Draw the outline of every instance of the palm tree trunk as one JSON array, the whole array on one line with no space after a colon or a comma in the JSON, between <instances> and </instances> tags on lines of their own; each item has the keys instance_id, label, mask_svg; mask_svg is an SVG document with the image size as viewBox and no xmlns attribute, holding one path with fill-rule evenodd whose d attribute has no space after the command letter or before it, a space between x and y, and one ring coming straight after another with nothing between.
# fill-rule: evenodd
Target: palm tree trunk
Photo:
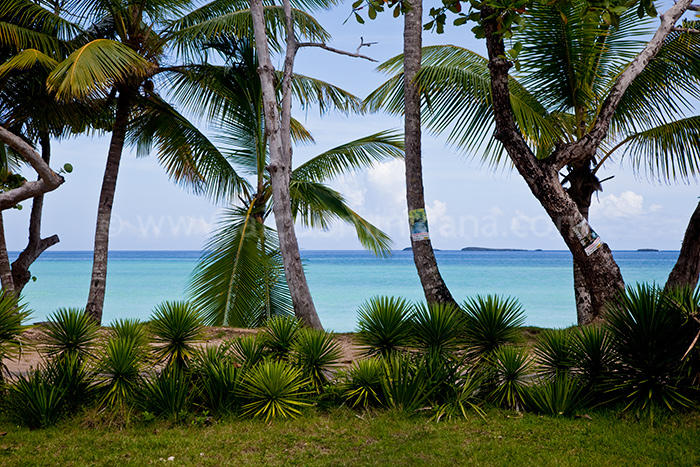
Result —
<instances>
[{"instance_id":1,"label":"palm tree trunk","mask_svg":"<svg viewBox=\"0 0 700 467\"><path fill-rule=\"evenodd\" d=\"M101 325L105 293L108 257L109 233L113 203L122 152L125 140L126 129L128 122L131 103L129 92L120 93L118 99L112 134L100 196L97 215L93 259L93 265L88 300L86 306L86 313L94 319L97 323Z\"/></svg>"},{"instance_id":2,"label":"palm tree trunk","mask_svg":"<svg viewBox=\"0 0 700 467\"><path fill-rule=\"evenodd\" d=\"M409 212L425 209L422 169L420 94L418 87L413 81L421 66L422 26L422 0L414 0L404 16L404 96L406 197ZM428 303L447 303L457 305L440 274L430 239L415 239L411 235L411 240L414 262Z\"/></svg>"},{"instance_id":3,"label":"palm tree trunk","mask_svg":"<svg viewBox=\"0 0 700 467\"><path fill-rule=\"evenodd\" d=\"M290 123L291 119L291 79L297 44L294 37L290 0L283 1L287 38L287 49L285 55L282 89L282 116L279 115L274 70L270 57L267 41L262 0L249 0L259 63L258 73L261 83L266 126L265 131L267 135L270 152L270 163L267 168L270 174L273 202L273 209L285 273L296 316L309 327L323 329L313 302L301 261L292 212L289 188L291 175L292 152Z\"/></svg>"},{"instance_id":4,"label":"palm tree trunk","mask_svg":"<svg viewBox=\"0 0 700 467\"><path fill-rule=\"evenodd\" d=\"M4 228L4 222L2 214L0 210L0 283L6 292L15 292L14 281L13 283L12 275L6 243Z\"/></svg>"},{"instance_id":5,"label":"palm tree trunk","mask_svg":"<svg viewBox=\"0 0 700 467\"><path fill-rule=\"evenodd\" d=\"M29 222L29 234L27 246L19 255L17 259L11 265L13 279L16 292L19 294L31 278L31 273L28 269L44 251L55 244L59 243L59 238L56 234L46 238L41 239L41 229L44 195L34 196ZM42 158L48 166L51 154L50 137L47 131L43 131L40 137L40 143L42 151Z\"/></svg>"},{"instance_id":6,"label":"palm tree trunk","mask_svg":"<svg viewBox=\"0 0 700 467\"><path fill-rule=\"evenodd\" d=\"M666 289L687 286L693 289L697 286L698 280L700 273L700 204L699 202L690 219L683 239L681 248L678 259L667 280L665 287Z\"/></svg>"}]
</instances>

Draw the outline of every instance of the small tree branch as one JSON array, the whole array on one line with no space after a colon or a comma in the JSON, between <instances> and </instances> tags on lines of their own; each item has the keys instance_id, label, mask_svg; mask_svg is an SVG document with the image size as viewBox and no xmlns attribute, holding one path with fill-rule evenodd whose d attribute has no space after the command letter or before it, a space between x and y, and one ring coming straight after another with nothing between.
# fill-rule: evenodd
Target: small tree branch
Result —
<instances>
[{"instance_id":1,"label":"small tree branch","mask_svg":"<svg viewBox=\"0 0 700 467\"><path fill-rule=\"evenodd\" d=\"M691 28L687 28L675 27L671 30L675 32L689 33L696 34L700 34L700 30Z\"/></svg>"},{"instance_id":2,"label":"small tree branch","mask_svg":"<svg viewBox=\"0 0 700 467\"><path fill-rule=\"evenodd\" d=\"M688 10L695 11L700 11L700 5L696 5L692 4L688 7Z\"/></svg>"},{"instance_id":3,"label":"small tree branch","mask_svg":"<svg viewBox=\"0 0 700 467\"><path fill-rule=\"evenodd\" d=\"M304 47L317 47L334 53L367 60L373 62L377 62L377 60L367 56L357 53L350 52L338 49L328 46L324 43L319 43L306 42L302 43L298 43L297 45L299 48ZM367 45L362 43L360 46ZM358 51L359 53L359 46Z\"/></svg>"},{"instance_id":4,"label":"small tree branch","mask_svg":"<svg viewBox=\"0 0 700 467\"><path fill-rule=\"evenodd\" d=\"M17 151L32 167L39 175L39 180L26 182L21 186L2 193L0 193L0 211L14 206L20 202L48 192L54 190L64 182L64 178L53 171L36 151L18 136L0 126L0 140Z\"/></svg>"},{"instance_id":5,"label":"small tree branch","mask_svg":"<svg viewBox=\"0 0 700 467\"><path fill-rule=\"evenodd\" d=\"M552 164L559 169L577 161L586 159L594 154L607 134L614 114L625 92L631 84L643 71L649 62L657 55L669 33L676 28L675 24L679 19L689 8L692 0L680 0L660 16L660 24L654 35L644 48L618 77L600 108L596 121L590 131L576 143L570 144L553 155Z\"/></svg>"}]
</instances>

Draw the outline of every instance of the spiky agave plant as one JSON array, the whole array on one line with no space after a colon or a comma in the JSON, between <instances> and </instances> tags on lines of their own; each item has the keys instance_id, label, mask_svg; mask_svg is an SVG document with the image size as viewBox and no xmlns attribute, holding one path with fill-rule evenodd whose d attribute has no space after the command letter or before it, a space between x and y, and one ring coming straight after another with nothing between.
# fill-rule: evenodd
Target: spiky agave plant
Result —
<instances>
[{"instance_id":1,"label":"spiky agave plant","mask_svg":"<svg viewBox=\"0 0 700 467\"><path fill-rule=\"evenodd\" d=\"M574 361L572 332L567 329L547 329L540 333L535 344L534 351L540 372L545 378L553 378L560 373L568 373L574 365Z\"/></svg>"},{"instance_id":2,"label":"spiky agave plant","mask_svg":"<svg viewBox=\"0 0 700 467\"><path fill-rule=\"evenodd\" d=\"M444 357L450 356L458 347L458 340L461 321L461 312L449 304L432 304L428 305L421 303L416 306L411 318L412 326L412 341L413 345L427 353Z\"/></svg>"},{"instance_id":3,"label":"spiky agave plant","mask_svg":"<svg viewBox=\"0 0 700 467\"><path fill-rule=\"evenodd\" d=\"M365 354L369 356L379 355L387 356L411 344L411 327L410 316L412 307L409 302L402 298L396 297L372 297L360 306L358 313L358 331L356 335L356 340L364 349Z\"/></svg>"},{"instance_id":4,"label":"spiky agave plant","mask_svg":"<svg viewBox=\"0 0 700 467\"><path fill-rule=\"evenodd\" d=\"M238 403L237 394L243 372L240 365L236 364L229 351L230 347L229 343L224 343L217 346L209 346L197 350L194 355L192 365L192 373L200 394L202 404L215 415L222 415L234 411Z\"/></svg>"},{"instance_id":5,"label":"spiky agave plant","mask_svg":"<svg viewBox=\"0 0 700 467\"><path fill-rule=\"evenodd\" d=\"M497 348L489 357L489 364L491 368L490 382L493 388L488 397L498 405L517 410L522 410L527 396L528 379L532 376L532 359L525 349L510 345L504 345Z\"/></svg>"},{"instance_id":6,"label":"spiky agave plant","mask_svg":"<svg viewBox=\"0 0 700 467\"><path fill-rule=\"evenodd\" d=\"M123 334L117 337L112 337L108 340L98 365L97 373L101 376L100 387L101 392L100 405L112 408L125 408L133 403L142 382L142 373L146 359L146 352L145 348L136 336Z\"/></svg>"},{"instance_id":7,"label":"spiky agave plant","mask_svg":"<svg viewBox=\"0 0 700 467\"><path fill-rule=\"evenodd\" d=\"M681 369L683 358L694 337L692 330L688 325L688 321L681 311L669 301L668 297L654 285L640 284L635 287L629 287L608 307L606 327L610 333L613 347L618 360L615 369L615 388L619 397L627 403L625 408L636 407L643 409L651 408L654 403L670 408L676 405L687 406L691 403L685 393L690 388L684 387Z\"/></svg>"},{"instance_id":8,"label":"spiky agave plant","mask_svg":"<svg viewBox=\"0 0 700 467\"><path fill-rule=\"evenodd\" d=\"M504 344L515 342L519 336L519 329L524 323L525 317L521 305L515 298L492 295L483 296L477 295L476 297L467 299L462 306L464 313L464 331L471 357L480 359L488 356Z\"/></svg>"},{"instance_id":9,"label":"spiky agave plant","mask_svg":"<svg viewBox=\"0 0 700 467\"><path fill-rule=\"evenodd\" d=\"M383 362L380 358L372 357L356 360L352 365L348 371L346 378L345 385L346 389L343 396L352 408L366 408L372 406L378 406L382 404L382 389L381 380L384 374Z\"/></svg>"},{"instance_id":10,"label":"spiky agave plant","mask_svg":"<svg viewBox=\"0 0 700 467\"><path fill-rule=\"evenodd\" d=\"M23 331L29 327L22 324L29 316L32 312L27 309L25 304L21 304L17 296L0 288L0 384L4 383L4 375L10 372L5 364L5 360L18 358L21 353L22 347L20 336Z\"/></svg>"},{"instance_id":11,"label":"spiky agave plant","mask_svg":"<svg viewBox=\"0 0 700 467\"><path fill-rule=\"evenodd\" d=\"M536 411L547 415L560 416L570 416L578 409L586 406L589 398L580 379L565 372L560 372L553 377L542 379L527 389L527 398L528 406Z\"/></svg>"},{"instance_id":12,"label":"spiky agave plant","mask_svg":"<svg viewBox=\"0 0 700 467\"><path fill-rule=\"evenodd\" d=\"M263 344L268 350L272 358L279 360L288 360L299 334L301 327L301 322L297 319L293 317L279 316L274 316L267 321L261 334L261 339Z\"/></svg>"},{"instance_id":13,"label":"spiky agave plant","mask_svg":"<svg viewBox=\"0 0 700 467\"><path fill-rule=\"evenodd\" d=\"M77 308L60 308L48 317L45 329L44 348L49 357L61 357L74 355L81 359L92 356L98 335L99 327L94 320L81 309Z\"/></svg>"},{"instance_id":14,"label":"spiky agave plant","mask_svg":"<svg viewBox=\"0 0 700 467\"><path fill-rule=\"evenodd\" d=\"M26 375L20 374L14 383L9 386L7 397L7 407L8 413L13 420L30 428L43 428L54 424L62 417L65 403L65 388L53 385L42 371L38 369L30 372Z\"/></svg>"},{"instance_id":15,"label":"spiky agave plant","mask_svg":"<svg viewBox=\"0 0 700 467\"><path fill-rule=\"evenodd\" d=\"M576 329L572 337L572 352L575 365L575 371L593 398L599 398L604 388L605 384L610 378L615 358L610 336L607 330L601 326L590 325Z\"/></svg>"},{"instance_id":16,"label":"spiky agave plant","mask_svg":"<svg viewBox=\"0 0 700 467\"><path fill-rule=\"evenodd\" d=\"M425 356L415 360L410 354L400 353L394 353L383 359L383 374L381 379L382 399L388 407L408 413L412 413L428 404L430 397L434 391L435 386L431 385Z\"/></svg>"},{"instance_id":17,"label":"spiky agave plant","mask_svg":"<svg viewBox=\"0 0 700 467\"><path fill-rule=\"evenodd\" d=\"M187 302L177 301L173 302L163 302L155 307L150 323L150 330L153 335L153 339L156 344L155 351L155 357L158 362L165 362L167 366L174 366L181 370L186 369L196 344L202 337L203 328L202 319L197 309Z\"/></svg>"},{"instance_id":18,"label":"spiky agave plant","mask_svg":"<svg viewBox=\"0 0 700 467\"><path fill-rule=\"evenodd\" d=\"M291 366L285 361L266 361L250 369L246 374L241 384L241 394L246 403L242 406L243 414L255 418L262 418L267 421L274 418L294 418L301 414L300 408L311 405L305 400L308 393L304 389L308 382L300 370Z\"/></svg>"},{"instance_id":19,"label":"spiky agave plant","mask_svg":"<svg viewBox=\"0 0 700 467\"><path fill-rule=\"evenodd\" d=\"M175 365L167 366L159 373L143 379L138 398L138 405L144 410L159 416L164 416L172 420L181 421L190 412L192 396L192 384L187 372Z\"/></svg>"},{"instance_id":20,"label":"spiky agave plant","mask_svg":"<svg viewBox=\"0 0 700 467\"><path fill-rule=\"evenodd\" d=\"M296 341L293 346L293 352L294 356L293 360L296 367L301 369L303 373L311 382L316 392L320 394L324 390L324 386L329 382L329 378L333 370L339 366L342 355L341 349L333 334L320 330L305 328L300 331Z\"/></svg>"},{"instance_id":21,"label":"spiky agave plant","mask_svg":"<svg viewBox=\"0 0 700 467\"><path fill-rule=\"evenodd\" d=\"M258 335L247 335L249 336L240 337L235 339L230 342L230 352L231 358L245 369L251 368L261 362L267 356L267 351L261 339Z\"/></svg>"}]
</instances>

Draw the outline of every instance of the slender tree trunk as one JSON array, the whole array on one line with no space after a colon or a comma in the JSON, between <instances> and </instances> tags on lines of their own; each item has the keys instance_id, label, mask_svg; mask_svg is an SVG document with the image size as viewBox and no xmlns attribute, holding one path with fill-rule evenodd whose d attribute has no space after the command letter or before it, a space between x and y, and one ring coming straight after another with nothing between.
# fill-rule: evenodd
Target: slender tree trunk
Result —
<instances>
[{"instance_id":1,"label":"slender tree trunk","mask_svg":"<svg viewBox=\"0 0 700 467\"><path fill-rule=\"evenodd\" d=\"M291 174L292 155L291 136L291 79L297 46L293 29L291 7L289 0L283 2L286 26L287 40L282 87L282 114L279 116L275 87L274 68L271 61L267 41L263 7L261 0L250 0L250 4L259 64L258 72L261 82L265 120L265 130L270 151L270 162L268 168L272 190L273 208L286 279L288 284L296 316L308 326L318 329L323 329L314 305L302 265L293 219L289 189Z\"/></svg>"},{"instance_id":2,"label":"slender tree trunk","mask_svg":"<svg viewBox=\"0 0 700 467\"><path fill-rule=\"evenodd\" d=\"M683 239L681 248L678 259L667 280L665 287L666 289L687 286L693 289L697 286L698 280L700 273L700 204L699 202L690 219Z\"/></svg>"},{"instance_id":3,"label":"slender tree trunk","mask_svg":"<svg viewBox=\"0 0 700 467\"><path fill-rule=\"evenodd\" d=\"M593 194L600 189L600 182L590 169L590 163L586 163L573 169L567 177L570 185L566 191L576 204L583 217L588 221L591 202ZM578 325L584 325L588 324L594 320L592 305L592 298L587 286L584 274L579 263L573 260L573 274L575 298Z\"/></svg>"},{"instance_id":4,"label":"slender tree trunk","mask_svg":"<svg viewBox=\"0 0 700 467\"><path fill-rule=\"evenodd\" d=\"M31 273L28 269L33 263L45 250L59 242L59 238L56 234L46 238L41 239L41 227L44 195L34 196L29 222L29 234L27 246L25 248L11 265L12 271L12 275L16 292L19 294L31 278ZM47 165L50 163L51 149L49 132L43 131L40 139L40 143L42 151L42 158Z\"/></svg>"},{"instance_id":5,"label":"slender tree trunk","mask_svg":"<svg viewBox=\"0 0 700 467\"><path fill-rule=\"evenodd\" d=\"M413 81L421 66L422 26L422 0L415 0L410 3L410 8L404 15L404 99L406 197L409 211L425 209L424 192L422 172L422 163L420 93L418 86ZM457 305L440 274L430 239L415 239L411 236L412 251L415 265L428 303L447 303Z\"/></svg>"},{"instance_id":6,"label":"slender tree trunk","mask_svg":"<svg viewBox=\"0 0 700 467\"><path fill-rule=\"evenodd\" d=\"M618 267L608 246L603 243L595 250L585 250L593 239L587 222L572 199L562 187L559 176L562 160L566 155L563 151L578 151L573 155L592 153L596 147L559 146L549 158L538 160L534 155L517 128L510 103L510 94L508 86L508 72L511 65L505 58L505 51L502 36L496 33L498 26L495 19L488 19L495 11L488 7L482 9L483 26L486 34L491 80L494 116L496 121L496 132L494 137L503 144L516 168L556 226L580 268L591 296L592 314L593 320L602 319L606 304L617 296L624 287L624 282ZM588 140L581 140L588 145Z\"/></svg>"},{"instance_id":7,"label":"slender tree trunk","mask_svg":"<svg viewBox=\"0 0 700 467\"><path fill-rule=\"evenodd\" d=\"M112 134L100 196L97 215L93 259L93 265L88 300L86 306L86 313L94 319L97 323L101 325L105 293L108 258L109 233L113 203L119 169L125 138L126 129L129 117L131 102L129 91L119 93Z\"/></svg>"},{"instance_id":8,"label":"slender tree trunk","mask_svg":"<svg viewBox=\"0 0 700 467\"><path fill-rule=\"evenodd\" d=\"M8 252L6 244L4 228L4 222L2 214L0 210L0 282L5 292L15 292L15 286L12 277L12 273L9 260Z\"/></svg>"}]
</instances>

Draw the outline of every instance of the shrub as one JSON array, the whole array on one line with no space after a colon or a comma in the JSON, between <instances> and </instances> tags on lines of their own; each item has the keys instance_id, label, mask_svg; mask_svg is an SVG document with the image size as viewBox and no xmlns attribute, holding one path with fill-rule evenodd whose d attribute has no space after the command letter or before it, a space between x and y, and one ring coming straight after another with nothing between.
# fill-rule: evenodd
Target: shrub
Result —
<instances>
[{"instance_id":1,"label":"shrub","mask_svg":"<svg viewBox=\"0 0 700 467\"><path fill-rule=\"evenodd\" d=\"M317 393L323 392L323 387L328 383L329 377L333 369L339 366L342 355L340 347L331 333L327 333L322 330L308 329L309 328L300 330L293 348L295 358L294 363L311 382Z\"/></svg>"},{"instance_id":2,"label":"shrub","mask_svg":"<svg viewBox=\"0 0 700 467\"><path fill-rule=\"evenodd\" d=\"M150 329L154 336L154 340L157 345L155 355L157 361L164 362L169 366L174 366L181 370L187 368L195 343L201 340L203 328L202 319L197 309L187 302L177 301L179 302L163 302L155 307L150 324Z\"/></svg>"},{"instance_id":3,"label":"shrub","mask_svg":"<svg viewBox=\"0 0 700 467\"><path fill-rule=\"evenodd\" d=\"M515 342L519 336L519 329L524 323L525 317L521 306L515 298L492 295L482 296L478 295L476 297L465 301L462 307L465 313L464 318L464 330L469 348L470 356L477 358L487 357L502 345Z\"/></svg>"},{"instance_id":4,"label":"shrub","mask_svg":"<svg viewBox=\"0 0 700 467\"><path fill-rule=\"evenodd\" d=\"M494 387L489 396L497 405L522 411L527 394L527 380L531 377L532 365L530 357L525 349L509 345L500 347L492 353L489 359L491 369L490 382Z\"/></svg>"},{"instance_id":5,"label":"shrub","mask_svg":"<svg viewBox=\"0 0 700 467\"><path fill-rule=\"evenodd\" d=\"M132 403L142 382L141 372L145 361L145 352L139 341L138 336L121 334L121 337L113 337L108 340L102 357L98 365L98 373L103 375L100 385L102 393L100 404L109 407L124 407Z\"/></svg>"},{"instance_id":6,"label":"shrub","mask_svg":"<svg viewBox=\"0 0 700 467\"><path fill-rule=\"evenodd\" d=\"M541 372L546 377L553 378L560 373L568 373L574 364L573 357L573 348L571 332L564 329L548 329L541 332L538 336L534 349L535 356Z\"/></svg>"},{"instance_id":7,"label":"shrub","mask_svg":"<svg viewBox=\"0 0 700 467\"><path fill-rule=\"evenodd\" d=\"M576 372L592 396L596 397L604 389L605 383L611 376L611 369L615 361L614 352L612 348L610 336L606 329L600 326L589 325L577 329L572 336L572 351Z\"/></svg>"},{"instance_id":8,"label":"shrub","mask_svg":"<svg viewBox=\"0 0 700 467\"><path fill-rule=\"evenodd\" d=\"M54 424L62 417L65 399L65 388L53 385L40 370L36 370L26 375L19 375L16 381L9 387L7 405L8 412L12 419L32 429L43 428Z\"/></svg>"},{"instance_id":9,"label":"shrub","mask_svg":"<svg viewBox=\"0 0 700 467\"><path fill-rule=\"evenodd\" d=\"M359 407L364 408L381 405L383 402L381 397L382 391L381 379L384 373L383 362L377 358L367 358L355 361L348 371L345 385L346 389L343 395L344 399L354 408Z\"/></svg>"},{"instance_id":10,"label":"shrub","mask_svg":"<svg viewBox=\"0 0 700 467\"><path fill-rule=\"evenodd\" d=\"M143 410L158 416L164 416L172 420L181 421L189 414L191 406L191 381L186 372L174 365L165 368L160 373L144 379L140 391L139 405Z\"/></svg>"},{"instance_id":11,"label":"shrub","mask_svg":"<svg viewBox=\"0 0 700 467\"><path fill-rule=\"evenodd\" d=\"M399 349L410 345L411 339L411 323L409 319L411 310L410 304L405 299L394 297L373 297L361 305L358 311L358 332L356 336L358 343L364 347L366 355L371 356L379 355L387 356Z\"/></svg>"},{"instance_id":12,"label":"shrub","mask_svg":"<svg viewBox=\"0 0 700 467\"><path fill-rule=\"evenodd\" d=\"M85 313L83 309L73 308L61 308L48 317L45 332L45 349L50 357L60 357L68 355L75 355L80 359L91 356L98 336L99 327L93 319Z\"/></svg>"},{"instance_id":13,"label":"shrub","mask_svg":"<svg viewBox=\"0 0 700 467\"><path fill-rule=\"evenodd\" d=\"M409 413L413 413L427 404L432 392L428 376L426 361L425 357L414 361L409 354L394 353L383 360L383 374L381 380L382 398L387 406Z\"/></svg>"},{"instance_id":14,"label":"shrub","mask_svg":"<svg viewBox=\"0 0 700 467\"><path fill-rule=\"evenodd\" d=\"M29 316L32 313L26 309L26 305L20 304L17 296L12 293L8 293L0 287L0 383L4 382L4 375L8 370L4 362L5 360L18 358L21 351L21 342L19 336L28 327L22 324Z\"/></svg>"},{"instance_id":15,"label":"shrub","mask_svg":"<svg viewBox=\"0 0 700 467\"><path fill-rule=\"evenodd\" d=\"M584 389L579 380L565 372L561 372L552 378L546 378L540 381L529 388L527 392L528 405L533 409L540 413L556 416L561 415L566 416L570 416L578 409L586 405L588 397L584 397Z\"/></svg>"},{"instance_id":16,"label":"shrub","mask_svg":"<svg viewBox=\"0 0 700 467\"><path fill-rule=\"evenodd\" d=\"M482 381L480 376L478 376L474 373L469 373L462 376L458 382L451 386L452 392L441 405L436 408L433 418L436 422L444 418L450 419L455 416L460 416L467 418L468 411L474 411L481 417L485 419L485 413L481 406Z\"/></svg>"},{"instance_id":17,"label":"shrub","mask_svg":"<svg viewBox=\"0 0 700 467\"><path fill-rule=\"evenodd\" d=\"M233 360L241 364L243 368L249 368L254 366L260 362L265 358L266 352L265 348L258 336L254 335L248 335L250 336L241 337L234 340L230 343L231 356Z\"/></svg>"},{"instance_id":18,"label":"shrub","mask_svg":"<svg viewBox=\"0 0 700 467\"><path fill-rule=\"evenodd\" d=\"M454 306L447 304L433 304L429 305L421 304L416 306L411 318L412 326L412 343L418 348L428 353L444 357L448 356L457 349L461 314Z\"/></svg>"},{"instance_id":19,"label":"shrub","mask_svg":"<svg viewBox=\"0 0 700 467\"><path fill-rule=\"evenodd\" d=\"M694 337L693 329L688 326L688 321L679 308L673 305L666 294L662 293L657 287L650 285L638 285L634 287L628 287L607 310L607 326L618 361L615 370L616 389L619 396L627 402L626 409L634 406L643 409L650 407L650 403L656 403L671 408L675 405L687 406L690 402L684 394L680 369L684 354L689 347Z\"/></svg>"},{"instance_id":20,"label":"shrub","mask_svg":"<svg viewBox=\"0 0 700 467\"><path fill-rule=\"evenodd\" d=\"M301 328L301 324L296 318L292 317L275 316L268 319L261 335L262 344L267 348L274 359L281 360L288 360L291 352Z\"/></svg>"},{"instance_id":21,"label":"shrub","mask_svg":"<svg viewBox=\"0 0 700 467\"><path fill-rule=\"evenodd\" d=\"M231 360L228 355L228 346L224 344L214 347L207 347L198 351L195 355L193 366L202 399L203 405L214 414L221 415L234 411L238 401L236 397L240 383L242 371Z\"/></svg>"},{"instance_id":22,"label":"shrub","mask_svg":"<svg viewBox=\"0 0 700 467\"><path fill-rule=\"evenodd\" d=\"M285 361L266 361L250 369L246 374L241 384L241 395L247 402L242 408L243 414L255 418L262 418L267 421L273 418L294 418L300 414L300 408L311 405L305 401L305 397L308 393L303 390L308 382L299 369L289 366Z\"/></svg>"}]
</instances>

